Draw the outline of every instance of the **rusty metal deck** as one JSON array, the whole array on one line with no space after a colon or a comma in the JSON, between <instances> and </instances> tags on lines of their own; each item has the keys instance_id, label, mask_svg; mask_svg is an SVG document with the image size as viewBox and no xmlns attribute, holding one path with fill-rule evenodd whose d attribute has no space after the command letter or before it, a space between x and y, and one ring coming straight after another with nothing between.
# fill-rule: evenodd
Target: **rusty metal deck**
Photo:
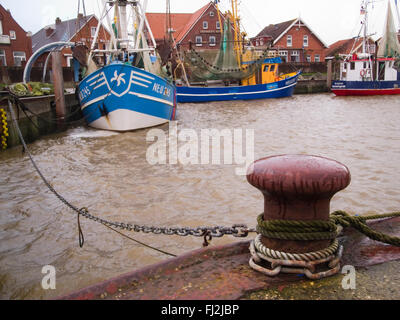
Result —
<instances>
[{"instance_id":1,"label":"rusty metal deck","mask_svg":"<svg viewBox=\"0 0 400 320\"><path fill-rule=\"evenodd\" d=\"M250 254L248 249L250 241L244 241L223 246L200 249L186 254L109 280L59 298L62 299L95 299L172 300L236 300L251 292L271 288L279 288L300 280L305 280L303 276L283 274L272 278L266 276L251 269L248 264ZM341 238L344 249L341 265L352 265L356 267L364 267L400 259L400 247L395 247L371 240L353 229L347 229ZM373 229L393 235L400 236L400 217L372 222Z\"/></svg>"}]
</instances>

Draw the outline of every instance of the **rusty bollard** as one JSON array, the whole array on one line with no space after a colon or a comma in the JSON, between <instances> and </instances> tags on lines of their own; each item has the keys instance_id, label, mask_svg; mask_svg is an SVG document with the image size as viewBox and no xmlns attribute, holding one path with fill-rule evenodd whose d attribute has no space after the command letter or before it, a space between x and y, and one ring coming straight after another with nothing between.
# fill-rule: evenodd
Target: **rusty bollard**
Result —
<instances>
[{"instance_id":1,"label":"rusty bollard","mask_svg":"<svg viewBox=\"0 0 400 320\"><path fill-rule=\"evenodd\" d=\"M329 221L330 209L330 201L334 194L348 186L350 182L350 173L347 167L337 161L317 156L301 155L283 155L268 157L255 161L249 168L247 175L248 182L262 192L264 196L264 206L263 221L275 220L317 221ZM332 240L286 240L274 238L270 238L260 235L259 240L262 246L271 250L279 252L297 254L318 252L332 245ZM334 259L317 259L317 261L293 263L293 255L291 263L284 263L282 267L289 273L288 266L302 267L314 271L318 262L328 262ZM273 268L277 268L282 261L275 259L268 259ZM295 268L293 272L297 272L300 270ZM312 277L310 271L307 276Z\"/></svg>"}]
</instances>

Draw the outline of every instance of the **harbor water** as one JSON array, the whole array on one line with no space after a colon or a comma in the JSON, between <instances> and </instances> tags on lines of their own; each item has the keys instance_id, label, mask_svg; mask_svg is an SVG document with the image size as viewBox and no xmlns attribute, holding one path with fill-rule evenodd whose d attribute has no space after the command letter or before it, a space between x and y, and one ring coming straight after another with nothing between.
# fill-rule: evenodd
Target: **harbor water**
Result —
<instances>
[{"instance_id":1,"label":"harbor water","mask_svg":"<svg viewBox=\"0 0 400 320\"><path fill-rule=\"evenodd\" d=\"M135 224L172 227L179 226L189 227L244 224L254 228L257 216L263 211L263 195L247 183L245 175L236 175L237 164L150 164L146 158L147 151L153 143L145 140L151 129L122 133L99 131L82 126L71 129L63 133L48 136L28 146L42 172L56 190L77 207L87 207L90 213L108 220ZM193 129L200 134L200 129L254 129L254 158L283 154L306 154L323 156L340 161L350 169L352 180L349 187L335 196L331 203L331 210L344 210L353 214L385 213L399 210L400 170L400 101L398 96L356 97L336 97L332 94L314 94L274 100L220 102L203 104L183 104L178 107L178 130ZM169 256L142 246L94 222L81 218L81 225L85 240L83 248L79 248L77 216L49 191L35 171L27 156L21 153L21 146L0 153L0 299L43 299L54 298L113 277L169 258ZM179 255L202 246L203 238L157 235L131 232L131 237L168 252ZM56 268L56 290L44 290L41 285L43 277L42 268L48 264ZM211 240L211 246L239 241L231 236ZM168 134L169 128L167 124L157 128Z\"/></svg>"}]
</instances>

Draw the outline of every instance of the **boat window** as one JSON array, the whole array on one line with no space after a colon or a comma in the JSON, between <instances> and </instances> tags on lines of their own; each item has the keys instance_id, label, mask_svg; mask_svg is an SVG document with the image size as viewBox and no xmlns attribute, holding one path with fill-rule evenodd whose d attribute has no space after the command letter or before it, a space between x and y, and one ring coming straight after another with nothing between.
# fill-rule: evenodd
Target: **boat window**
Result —
<instances>
[{"instance_id":1,"label":"boat window","mask_svg":"<svg viewBox=\"0 0 400 320\"><path fill-rule=\"evenodd\" d=\"M367 67L367 63L365 62L363 62L363 68L366 69Z\"/></svg>"},{"instance_id":2,"label":"boat window","mask_svg":"<svg viewBox=\"0 0 400 320\"><path fill-rule=\"evenodd\" d=\"M350 62L350 70L355 70L355 62Z\"/></svg>"},{"instance_id":3,"label":"boat window","mask_svg":"<svg viewBox=\"0 0 400 320\"><path fill-rule=\"evenodd\" d=\"M274 72L275 70L275 65L271 65L270 72Z\"/></svg>"},{"instance_id":4,"label":"boat window","mask_svg":"<svg viewBox=\"0 0 400 320\"><path fill-rule=\"evenodd\" d=\"M263 72L264 70L264 72L268 72L269 66L270 65L265 65Z\"/></svg>"}]
</instances>

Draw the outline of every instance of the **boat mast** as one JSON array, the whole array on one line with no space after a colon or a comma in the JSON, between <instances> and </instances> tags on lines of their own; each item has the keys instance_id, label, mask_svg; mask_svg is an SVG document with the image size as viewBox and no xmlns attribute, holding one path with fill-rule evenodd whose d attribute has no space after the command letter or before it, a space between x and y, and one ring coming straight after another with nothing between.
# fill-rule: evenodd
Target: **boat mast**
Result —
<instances>
[{"instance_id":1,"label":"boat mast","mask_svg":"<svg viewBox=\"0 0 400 320\"><path fill-rule=\"evenodd\" d=\"M363 54L367 53L366 51L367 46L368 22L368 6L371 1L369 0L364 0L362 5L361 8L361 14L365 15L364 16L363 22L363 41L362 46L363 50Z\"/></svg>"}]
</instances>

